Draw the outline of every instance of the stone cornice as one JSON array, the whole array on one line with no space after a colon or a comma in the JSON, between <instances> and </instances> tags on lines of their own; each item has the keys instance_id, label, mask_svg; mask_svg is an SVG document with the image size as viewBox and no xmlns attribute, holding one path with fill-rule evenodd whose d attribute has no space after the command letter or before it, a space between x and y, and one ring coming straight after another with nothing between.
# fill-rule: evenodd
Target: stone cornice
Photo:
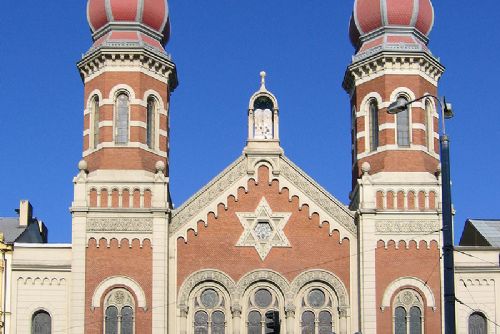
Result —
<instances>
[{"instance_id":1,"label":"stone cornice","mask_svg":"<svg viewBox=\"0 0 500 334\"><path fill-rule=\"evenodd\" d=\"M380 52L352 64L347 68L342 86L351 95L355 87L360 84L385 74L416 74L421 75L436 85L440 78L444 72L445 68L440 64L439 60L425 52L417 52L413 53L403 52Z\"/></svg>"},{"instance_id":2,"label":"stone cornice","mask_svg":"<svg viewBox=\"0 0 500 334\"><path fill-rule=\"evenodd\" d=\"M83 82L104 72L109 68L116 67L123 67L125 72L129 67L138 67L156 77L163 78L169 85L171 92L177 87L178 83L176 68L169 55L160 52L151 47L149 48L145 46L139 47L133 47L136 45L122 45L122 47L112 46L105 44L95 49L90 49L77 64Z\"/></svg>"}]
</instances>

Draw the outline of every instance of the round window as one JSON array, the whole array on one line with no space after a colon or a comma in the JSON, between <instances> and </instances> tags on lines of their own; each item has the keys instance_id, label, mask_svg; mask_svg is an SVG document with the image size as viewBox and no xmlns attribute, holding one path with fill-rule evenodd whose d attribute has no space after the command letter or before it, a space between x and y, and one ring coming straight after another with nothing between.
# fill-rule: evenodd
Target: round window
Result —
<instances>
[{"instance_id":1,"label":"round window","mask_svg":"<svg viewBox=\"0 0 500 334\"><path fill-rule=\"evenodd\" d=\"M258 307L265 308L271 305L272 301L272 295L268 290L264 289L260 289L256 291L255 296L255 302Z\"/></svg>"}]
</instances>

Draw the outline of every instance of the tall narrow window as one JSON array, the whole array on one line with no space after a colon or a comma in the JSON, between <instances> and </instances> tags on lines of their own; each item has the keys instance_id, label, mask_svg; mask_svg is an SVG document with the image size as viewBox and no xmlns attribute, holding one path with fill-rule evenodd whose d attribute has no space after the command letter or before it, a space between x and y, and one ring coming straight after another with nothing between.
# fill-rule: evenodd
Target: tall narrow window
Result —
<instances>
[{"instance_id":1,"label":"tall narrow window","mask_svg":"<svg viewBox=\"0 0 500 334\"><path fill-rule=\"evenodd\" d=\"M378 146L379 146L379 131L378 110L378 106L377 101L373 100L370 102L369 109L369 117L370 123L369 127L370 141L370 151L376 151Z\"/></svg>"},{"instance_id":2,"label":"tall narrow window","mask_svg":"<svg viewBox=\"0 0 500 334\"><path fill-rule=\"evenodd\" d=\"M486 318L483 313L476 312L472 314L471 314L468 321L468 333L471 334L486 334L487 332L487 323Z\"/></svg>"},{"instance_id":3,"label":"tall narrow window","mask_svg":"<svg viewBox=\"0 0 500 334\"><path fill-rule=\"evenodd\" d=\"M120 93L117 98L116 103L116 113L115 118L116 116L115 125L115 144L125 144L128 142L129 126L129 99L128 95L124 93Z\"/></svg>"},{"instance_id":4,"label":"tall narrow window","mask_svg":"<svg viewBox=\"0 0 500 334\"><path fill-rule=\"evenodd\" d=\"M117 334L118 332L118 311L117 307L113 306L109 306L106 310L105 317L105 333L108 334Z\"/></svg>"},{"instance_id":5,"label":"tall narrow window","mask_svg":"<svg viewBox=\"0 0 500 334\"><path fill-rule=\"evenodd\" d=\"M92 135L93 140L92 147L95 149L99 143L99 123L100 119L99 102L99 97L95 96L92 101L92 111L91 115L92 121Z\"/></svg>"},{"instance_id":6,"label":"tall narrow window","mask_svg":"<svg viewBox=\"0 0 500 334\"><path fill-rule=\"evenodd\" d=\"M431 102L428 99L425 104L425 116L426 138L426 145L428 149L428 151L433 151L434 136L433 127L433 111Z\"/></svg>"},{"instance_id":7,"label":"tall narrow window","mask_svg":"<svg viewBox=\"0 0 500 334\"><path fill-rule=\"evenodd\" d=\"M397 144L402 147L410 147L410 131L409 106L405 109L397 114ZM400 97L397 99L406 103L409 101L404 97Z\"/></svg>"},{"instance_id":8,"label":"tall narrow window","mask_svg":"<svg viewBox=\"0 0 500 334\"><path fill-rule=\"evenodd\" d=\"M32 319L32 328L31 333L34 334L50 334L51 332L51 317L48 312L44 311L38 311L33 314Z\"/></svg>"},{"instance_id":9,"label":"tall narrow window","mask_svg":"<svg viewBox=\"0 0 500 334\"><path fill-rule=\"evenodd\" d=\"M154 148L155 146L155 122L157 105L156 100L154 97L150 96L147 101L147 137L147 144L149 148Z\"/></svg>"},{"instance_id":10,"label":"tall narrow window","mask_svg":"<svg viewBox=\"0 0 500 334\"><path fill-rule=\"evenodd\" d=\"M395 334L407 334L406 312L405 308L401 307L397 307L395 311L395 316L394 314L395 322Z\"/></svg>"}]
</instances>

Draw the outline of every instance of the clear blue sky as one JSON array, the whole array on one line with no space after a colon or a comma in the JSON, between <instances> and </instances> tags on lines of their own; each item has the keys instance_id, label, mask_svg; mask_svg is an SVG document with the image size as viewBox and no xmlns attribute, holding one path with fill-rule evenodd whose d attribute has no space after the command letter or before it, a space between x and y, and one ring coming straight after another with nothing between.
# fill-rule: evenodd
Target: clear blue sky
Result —
<instances>
[{"instance_id":1,"label":"clear blue sky","mask_svg":"<svg viewBox=\"0 0 500 334\"><path fill-rule=\"evenodd\" d=\"M245 145L247 104L250 96L258 87L260 69L268 71L268 87L279 98L282 144L288 156L340 200L346 203L350 187L350 128L348 95L340 88L343 76L353 51L348 38L348 24L353 1L299 0L260 0L244 1L170 0L172 38L167 47L178 67L180 85L172 96L171 115L171 187L174 203L178 206L238 156ZM72 178L76 173L82 150L83 106L83 86L75 64L92 43L86 19L85 0L67 1L7 1L0 15L0 90L3 103L0 113L0 216L14 216L20 199L28 199L33 203L36 215L48 225L50 242L71 242L71 217L68 210L73 196ZM497 101L500 51L500 32L497 24L500 5L497 0L471 1L435 0L436 20L429 47L448 69L440 83L440 90L454 105L456 117L448 123L448 131L452 140L451 153L454 204L456 209L455 230L458 239L466 218L500 218L500 160L497 142L500 137L500 109Z\"/></svg>"}]
</instances>

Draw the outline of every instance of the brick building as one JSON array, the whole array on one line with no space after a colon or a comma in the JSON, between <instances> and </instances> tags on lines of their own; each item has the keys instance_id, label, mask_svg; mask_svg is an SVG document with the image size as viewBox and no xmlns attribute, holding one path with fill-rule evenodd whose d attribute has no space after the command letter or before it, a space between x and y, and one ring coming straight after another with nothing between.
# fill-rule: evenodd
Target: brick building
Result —
<instances>
[{"instance_id":1,"label":"brick building","mask_svg":"<svg viewBox=\"0 0 500 334\"><path fill-rule=\"evenodd\" d=\"M249 100L248 111L248 139L241 156L178 208L173 208L169 193L169 97L178 84L175 64L164 48L171 35L167 0L88 0L87 15L94 43L77 64L84 84L83 155L74 184L72 245L22 245L14 254L12 285L13 315L8 318L6 332L13 333L128 333L366 333L442 333L441 180L439 164L438 115L434 99L422 99L397 116L386 113L389 104L399 99L409 101L428 94L437 96L438 82L445 69L426 45L435 19L431 0L355 0L349 35L356 51L342 82L352 104L344 109L352 114L352 190L349 204L341 203L287 158L280 144L280 117L278 98L266 87L266 74L262 71L260 86ZM482 318L499 319L499 313L480 308L459 319L466 334L470 316L480 331ZM499 282L498 278L488 278L493 285ZM36 314L44 314L44 322L38 320ZM488 333L495 333L494 327L488 326Z\"/></svg>"}]
</instances>

